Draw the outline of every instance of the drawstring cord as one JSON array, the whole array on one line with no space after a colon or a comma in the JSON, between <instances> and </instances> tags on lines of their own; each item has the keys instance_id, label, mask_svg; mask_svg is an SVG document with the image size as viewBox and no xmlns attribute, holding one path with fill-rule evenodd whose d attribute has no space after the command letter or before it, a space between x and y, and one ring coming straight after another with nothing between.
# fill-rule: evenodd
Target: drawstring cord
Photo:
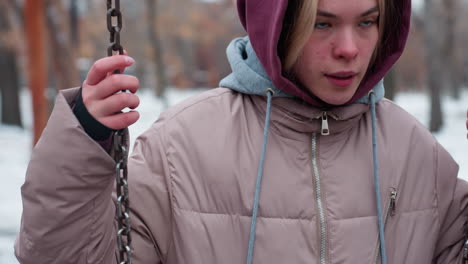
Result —
<instances>
[{"instance_id":1,"label":"drawstring cord","mask_svg":"<svg viewBox=\"0 0 468 264\"><path fill-rule=\"evenodd\" d=\"M377 205L378 223L378 227L380 244L380 248L381 264L387 264L386 251L385 245L384 230L384 226L382 213L381 200L379 179L378 172L377 146L376 118L375 101L375 94L373 90L369 94L370 104L371 108L372 130L372 136L373 158L373 171L375 187L375 192Z\"/></svg>"},{"instance_id":2,"label":"drawstring cord","mask_svg":"<svg viewBox=\"0 0 468 264\"><path fill-rule=\"evenodd\" d=\"M255 241L258 210L260 192L263 173L266 150L270 121L272 99L274 92L272 89L267 89L267 106L264 131L263 141L260 161L255 188L254 202L251 223L247 256L247 264L252 264L253 258L253 252ZM378 222L378 226L380 245L381 264L387 264L384 233L384 228L381 203L380 188L378 172L377 146L376 125L375 94L372 90L369 95L371 109L372 129L373 164L373 171L375 186L375 191L377 206Z\"/></svg>"},{"instance_id":3,"label":"drawstring cord","mask_svg":"<svg viewBox=\"0 0 468 264\"><path fill-rule=\"evenodd\" d=\"M272 89L267 89L266 94L267 92L267 106L265 122L262 148L256 183L252 216L251 223L249 239L247 258L247 264L252 264L253 258L253 251L255 242L256 230L257 217L260 192L263 173L264 165L268 135L270 119L272 99L274 92Z\"/></svg>"}]
</instances>

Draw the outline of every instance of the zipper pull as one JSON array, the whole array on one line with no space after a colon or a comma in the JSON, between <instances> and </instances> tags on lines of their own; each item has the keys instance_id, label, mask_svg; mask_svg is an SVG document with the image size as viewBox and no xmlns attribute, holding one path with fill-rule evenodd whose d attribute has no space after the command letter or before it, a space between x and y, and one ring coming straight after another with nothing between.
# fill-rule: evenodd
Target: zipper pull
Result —
<instances>
[{"instance_id":1,"label":"zipper pull","mask_svg":"<svg viewBox=\"0 0 468 264\"><path fill-rule=\"evenodd\" d=\"M321 135L322 135L326 136L330 134L329 128L328 125L328 121L327 112L323 112L322 115L321 120L322 118L322 122Z\"/></svg>"},{"instance_id":2,"label":"zipper pull","mask_svg":"<svg viewBox=\"0 0 468 264\"><path fill-rule=\"evenodd\" d=\"M392 191L390 193L390 215L393 216L395 215L396 205L397 193L396 189L392 188Z\"/></svg>"}]
</instances>

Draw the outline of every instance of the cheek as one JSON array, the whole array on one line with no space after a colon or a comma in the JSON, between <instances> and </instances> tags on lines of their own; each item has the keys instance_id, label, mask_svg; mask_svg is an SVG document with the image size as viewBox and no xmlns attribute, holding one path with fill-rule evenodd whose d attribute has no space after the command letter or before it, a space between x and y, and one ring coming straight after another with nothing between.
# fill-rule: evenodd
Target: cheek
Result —
<instances>
[{"instance_id":1,"label":"cheek","mask_svg":"<svg viewBox=\"0 0 468 264\"><path fill-rule=\"evenodd\" d=\"M329 53L329 49L325 48L321 49L320 49L316 51L315 56L317 60L318 61L322 61L326 59Z\"/></svg>"},{"instance_id":2,"label":"cheek","mask_svg":"<svg viewBox=\"0 0 468 264\"><path fill-rule=\"evenodd\" d=\"M322 43L314 45L314 47L310 52L314 58L316 58L320 59L325 58L333 46L333 43L327 42L326 42L322 40Z\"/></svg>"},{"instance_id":3,"label":"cheek","mask_svg":"<svg viewBox=\"0 0 468 264\"><path fill-rule=\"evenodd\" d=\"M312 49L305 49L302 58L302 66L307 68L310 69L316 69L316 67L322 64L317 62L324 62L326 59L328 54L327 51L327 47L316 47Z\"/></svg>"}]
</instances>

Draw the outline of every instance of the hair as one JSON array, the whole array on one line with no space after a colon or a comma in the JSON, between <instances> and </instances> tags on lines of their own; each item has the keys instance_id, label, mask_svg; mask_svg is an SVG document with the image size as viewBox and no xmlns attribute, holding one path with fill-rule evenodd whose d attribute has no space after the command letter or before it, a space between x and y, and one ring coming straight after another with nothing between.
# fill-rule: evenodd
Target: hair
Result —
<instances>
[{"instance_id":1,"label":"hair","mask_svg":"<svg viewBox=\"0 0 468 264\"><path fill-rule=\"evenodd\" d=\"M318 0L289 0L288 6L284 17L282 30L278 44L279 54L283 67L284 71L289 72L299 57L308 39L314 28L318 6Z\"/></svg>"},{"instance_id":2,"label":"hair","mask_svg":"<svg viewBox=\"0 0 468 264\"><path fill-rule=\"evenodd\" d=\"M284 18L282 30L278 46L278 53L281 60L284 72L289 73L298 59L311 34L314 29L318 7L318 0L289 0L288 6ZM369 69L382 58L381 56L384 52L385 43L397 33L397 28L401 14L396 7L393 0L378 0L379 4L379 42L372 56Z\"/></svg>"}]
</instances>

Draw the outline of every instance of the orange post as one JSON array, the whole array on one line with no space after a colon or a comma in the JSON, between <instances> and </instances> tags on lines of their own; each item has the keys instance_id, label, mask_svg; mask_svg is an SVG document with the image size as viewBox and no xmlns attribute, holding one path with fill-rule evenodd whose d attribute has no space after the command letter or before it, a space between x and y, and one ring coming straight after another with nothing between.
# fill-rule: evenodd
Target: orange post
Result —
<instances>
[{"instance_id":1,"label":"orange post","mask_svg":"<svg viewBox=\"0 0 468 264\"><path fill-rule=\"evenodd\" d=\"M28 56L28 63L27 67L29 79L29 87L32 97L34 124L34 145L36 144L46 124L48 116L48 106L45 94L45 90L47 83L47 73L45 47L45 37L44 0L25 0L24 13L26 35Z\"/></svg>"}]
</instances>

